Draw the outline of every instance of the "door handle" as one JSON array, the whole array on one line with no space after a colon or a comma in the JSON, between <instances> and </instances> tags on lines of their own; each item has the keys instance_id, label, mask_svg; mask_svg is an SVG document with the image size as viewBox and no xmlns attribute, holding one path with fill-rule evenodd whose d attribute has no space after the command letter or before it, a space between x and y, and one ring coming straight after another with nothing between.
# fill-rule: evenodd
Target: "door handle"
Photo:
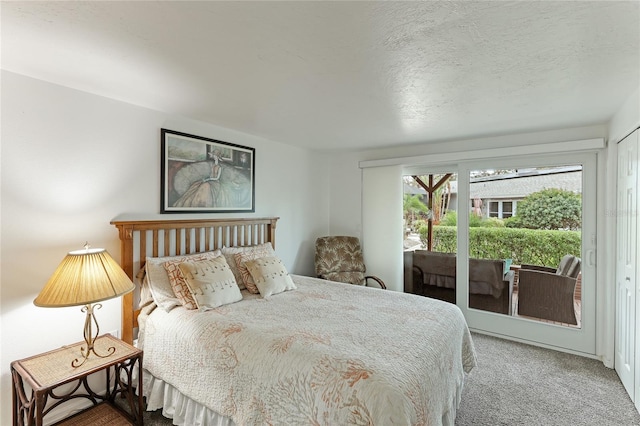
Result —
<instances>
[{"instance_id":1,"label":"door handle","mask_svg":"<svg viewBox=\"0 0 640 426\"><path fill-rule=\"evenodd\" d=\"M591 250L587 250L586 255L587 253L587 266L592 267L596 264L594 260L595 256L595 250L589 249Z\"/></svg>"}]
</instances>

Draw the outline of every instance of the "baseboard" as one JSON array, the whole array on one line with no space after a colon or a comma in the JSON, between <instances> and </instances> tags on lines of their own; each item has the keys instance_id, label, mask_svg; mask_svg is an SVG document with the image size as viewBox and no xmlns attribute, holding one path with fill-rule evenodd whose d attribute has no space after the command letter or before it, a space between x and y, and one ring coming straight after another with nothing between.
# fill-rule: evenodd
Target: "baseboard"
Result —
<instances>
[{"instance_id":1,"label":"baseboard","mask_svg":"<svg viewBox=\"0 0 640 426\"><path fill-rule=\"evenodd\" d=\"M504 335L497 333L488 332L484 330L479 330L471 328L469 330L475 333L487 335L499 338L516 342L544 348L554 350L560 352L567 353L584 357L597 360L603 362L602 358L599 356L578 351L575 351L564 348L551 345L545 344L535 341ZM608 368L612 368L611 367L610 367L605 364Z\"/></svg>"}]
</instances>

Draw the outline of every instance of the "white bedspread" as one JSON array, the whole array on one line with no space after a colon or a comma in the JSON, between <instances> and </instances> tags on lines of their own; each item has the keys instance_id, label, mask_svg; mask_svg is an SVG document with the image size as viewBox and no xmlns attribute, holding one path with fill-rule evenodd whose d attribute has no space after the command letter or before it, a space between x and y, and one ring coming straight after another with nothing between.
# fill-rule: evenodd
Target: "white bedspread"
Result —
<instances>
[{"instance_id":1,"label":"white bedspread","mask_svg":"<svg viewBox=\"0 0 640 426\"><path fill-rule=\"evenodd\" d=\"M145 325L138 344L144 351L144 368L156 377L170 384L186 396L231 419L239 425L288 424L339 425L346 424L400 425L426 425L453 424L465 376L477 363L470 334L460 310L454 305L418 296L297 276L292 276L299 289L264 298L243 292L244 300L205 313L176 308L168 313L158 308L140 322Z\"/></svg>"}]
</instances>

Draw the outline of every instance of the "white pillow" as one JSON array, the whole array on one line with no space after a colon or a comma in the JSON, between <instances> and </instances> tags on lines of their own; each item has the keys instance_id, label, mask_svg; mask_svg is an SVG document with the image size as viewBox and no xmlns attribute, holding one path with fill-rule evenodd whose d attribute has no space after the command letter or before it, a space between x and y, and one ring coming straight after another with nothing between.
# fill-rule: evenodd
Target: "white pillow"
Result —
<instances>
[{"instance_id":1,"label":"white pillow","mask_svg":"<svg viewBox=\"0 0 640 426\"><path fill-rule=\"evenodd\" d=\"M146 276L148 280L150 290L156 305L168 312L176 306L181 306L181 302L176 296L172 288L170 280L163 262L172 261L200 260L218 257L222 254L219 250L210 252L198 253L194 254L162 257L147 257L145 262Z\"/></svg>"},{"instance_id":2,"label":"white pillow","mask_svg":"<svg viewBox=\"0 0 640 426\"><path fill-rule=\"evenodd\" d=\"M235 259L235 254L249 252L253 252L257 250L269 250L272 256L276 255L271 243L265 243L254 246L226 247L224 247L220 250L225 257L229 265L240 288L241 289L245 289L246 287L242 276Z\"/></svg>"},{"instance_id":3,"label":"white pillow","mask_svg":"<svg viewBox=\"0 0 640 426\"><path fill-rule=\"evenodd\" d=\"M297 288L293 282L289 274L279 258L275 257L264 257L252 260L249 260L244 263L251 275L255 284L263 298L267 298L272 295Z\"/></svg>"},{"instance_id":4,"label":"white pillow","mask_svg":"<svg viewBox=\"0 0 640 426\"><path fill-rule=\"evenodd\" d=\"M216 258L196 261L186 261L179 264L180 268L193 297L198 305L198 309L205 311L227 304L236 302L242 299L242 294L230 269L224 257L224 255Z\"/></svg>"}]
</instances>

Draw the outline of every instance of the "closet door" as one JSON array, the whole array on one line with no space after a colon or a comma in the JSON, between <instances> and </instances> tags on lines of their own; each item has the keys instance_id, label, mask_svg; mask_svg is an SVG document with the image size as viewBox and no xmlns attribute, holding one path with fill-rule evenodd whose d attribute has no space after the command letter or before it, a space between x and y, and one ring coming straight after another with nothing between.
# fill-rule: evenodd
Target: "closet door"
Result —
<instances>
[{"instance_id":1,"label":"closet door","mask_svg":"<svg viewBox=\"0 0 640 426\"><path fill-rule=\"evenodd\" d=\"M624 386L632 400L636 401L638 395L635 384L639 384L637 367L640 354L636 350L636 300L637 278L636 272L638 232L637 224L638 198L638 130L622 141L618 145L617 220L617 254L616 277L616 331L615 368Z\"/></svg>"}]
</instances>

